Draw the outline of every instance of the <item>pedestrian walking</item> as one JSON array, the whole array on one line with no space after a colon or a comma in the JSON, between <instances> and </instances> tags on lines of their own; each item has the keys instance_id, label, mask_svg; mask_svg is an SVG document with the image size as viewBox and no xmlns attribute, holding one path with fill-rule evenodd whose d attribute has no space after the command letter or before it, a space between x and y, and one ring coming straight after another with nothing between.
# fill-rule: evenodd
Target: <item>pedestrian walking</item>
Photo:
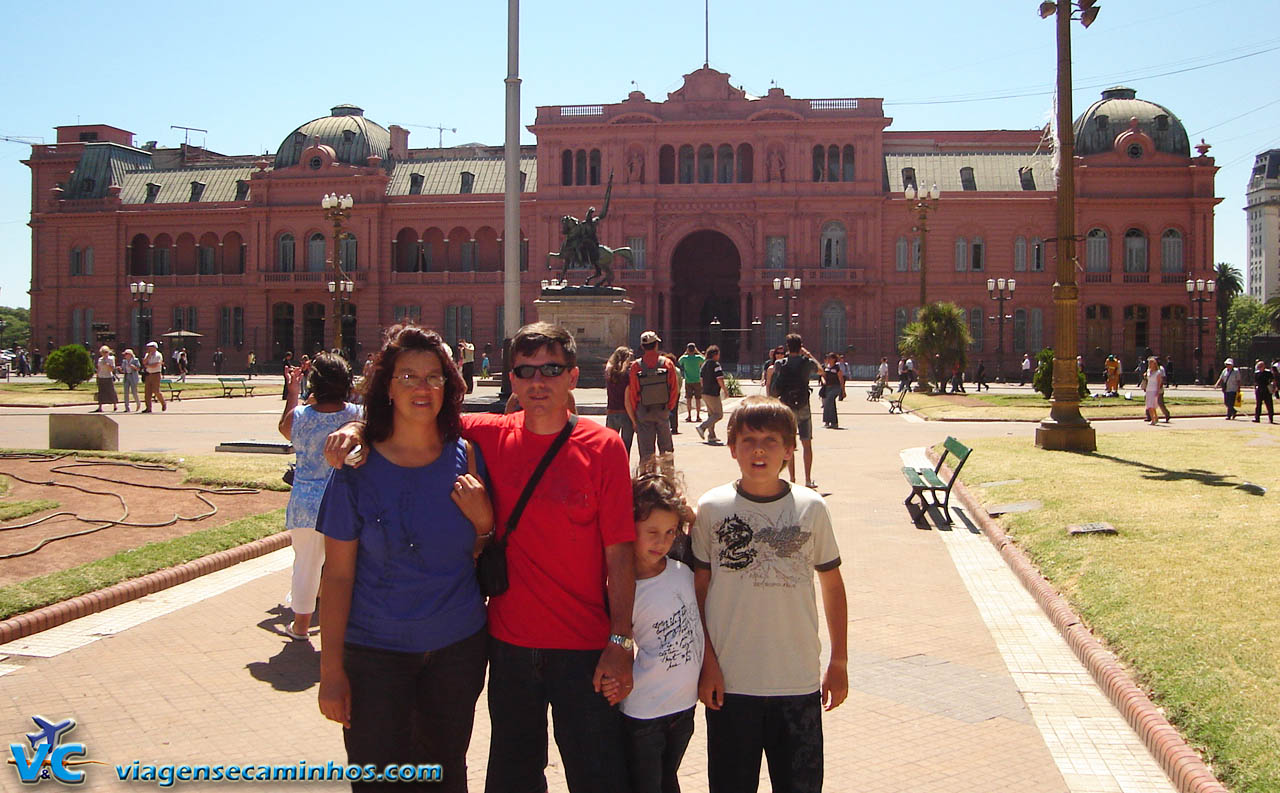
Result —
<instances>
[{"instance_id":1,"label":"pedestrian walking","mask_svg":"<svg viewBox=\"0 0 1280 793\"><path fill-rule=\"evenodd\" d=\"M806 486L816 490L818 486L812 475L813 452L812 445L812 417L809 401L811 393L810 381L820 370L820 364L803 345L802 336L793 332L786 337L787 357L774 365L774 374L770 382L772 395L777 397L795 413L798 435L803 451L803 462ZM793 454L787 462L791 482L795 482L795 462Z\"/></svg>"},{"instance_id":2,"label":"pedestrian walking","mask_svg":"<svg viewBox=\"0 0 1280 793\"><path fill-rule=\"evenodd\" d=\"M118 369L115 357L108 346L104 345L99 350L99 356L95 363L95 368L97 391L97 407L93 412L103 412L103 406L110 401L113 407L113 412L118 410L118 399L114 384Z\"/></svg>"},{"instance_id":3,"label":"pedestrian walking","mask_svg":"<svg viewBox=\"0 0 1280 793\"><path fill-rule=\"evenodd\" d=\"M696 427L698 434L709 444L716 445L720 443L715 431L716 425L723 416L723 398L725 394L724 374L720 362L720 349L716 344L707 348L705 359L700 370L701 388L707 409L707 418Z\"/></svg>"},{"instance_id":4,"label":"pedestrian walking","mask_svg":"<svg viewBox=\"0 0 1280 793\"><path fill-rule=\"evenodd\" d=\"M825 365L822 372L822 383L819 390L819 396L823 406L823 419L824 427L832 429L838 429L838 417L836 405L836 401L842 401L846 398L845 378L839 366L838 357L835 353L827 353Z\"/></svg>"},{"instance_id":5,"label":"pedestrian walking","mask_svg":"<svg viewBox=\"0 0 1280 793\"><path fill-rule=\"evenodd\" d=\"M1028 353L1024 353L1024 357L1020 366L1020 377L1019 386L1026 385L1031 378L1032 370L1032 364Z\"/></svg>"},{"instance_id":6,"label":"pedestrian walking","mask_svg":"<svg viewBox=\"0 0 1280 793\"><path fill-rule=\"evenodd\" d=\"M635 428L626 406L626 394L629 383L629 371L633 358L633 352L628 346L618 346L606 363L604 369L607 402L606 409L606 427L615 430L622 439L629 458L632 446Z\"/></svg>"},{"instance_id":7,"label":"pedestrian walking","mask_svg":"<svg viewBox=\"0 0 1280 793\"><path fill-rule=\"evenodd\" d=\"M124 409L126 413L130 411L130 400L131 394L137 411L141 411L141 404L138 387L141 380L141 363L135 355L132 349L128 348L123 351L120 367L122 372Z\"/></svg>"},{"instance_id":8,"label":"pedestrian walking","mask_svg":"<svg viewBox=\"0 0 1280 793\"><path fill-rule=\"evenodd\" d=\"M1155 355L1147 358L1147 369L1142 378L1141 382L1145 397L1144 408L1147 421L1154 426L1158 424L1157 413L1159 402L1159 395L1163 388L1163 372Z\"/></svg>"},{"instance_id":9,"label":"pedestrian walking","mask_svg":"<svg viewBox=\"0 0 1280 793\"><path fill-rule=\"evenodd\" d=\"M1121 363L1114 354L1108 355L1104 363L1105 375L1105 391L1104 396L1113 397L1118 396L1118 390L1120 382Z\"/></svg>"},{"instance_id":10,"label":"pedestrian walking","mask_svg":"<svg viewBox=\"0 0 1280 793\"><path fill-rule=\"evenodd\" d=\"M975 377L976 389L979 393L985 388L988 392L990 388L986 372L985 362L980 360Z\"/></svg>"},{"instance_id":11,"label":"pedestrian walking","mask_svg":"<svg viewBox=\"0 0 1280 793\"><path fill-rule=\"evenodd\" d=\"M474 389L475 351L475 346L465 339L460 338L458 341L458 357L464 382L466 387L466 393L471 394Z\"/></svg>"},{"instance_id":12,"label":"pedestrian walking","mask_svg":"<svg viewBox=\"0 0 1280 793\"><path fill-rule=\"evenodd\" d=\"M166 402L161 390L161 381L164 364L164 357L160 352L156 341L149 341L147 345L142 361L144 381L144 397L147 407L141 412L152 413L152 404L153 396L159 403L163 413L167 408Z\"/></svg>"},{"instance_id":13,"label":"pedestrian walking","mask_svg":"<svg viewBox=\"0 0 1280 793\"><path fill-rule=\"evenodd\" d=\"M680 367L685 391L686 413L686 422L693 422L695 406L698 423L702 421L702 390L701 368L706 359L704 355L699 352L695 343L691 342L687 344L685 353L676 361Z\"/></svg>"},{"instance_id":14,"label":"pedestrian walking","mask_svg":"<svg viewBox=\"0 0 1280 793\"><path fill-rule=\"evenodd\" d=\"M887 361L887 357L882 357L877 369L876 377L876 381L882 389L887 383L887 378L889 371L889 367ZM851 379L851 374L845 371L846 380Z\"/></svg>"},{"instance_id":15,"label":"pedestrian walking","mask_svg":"<svg viewBox=\"0 0 1280 793\"><path fill-rule=\"evenodd\" d=\"M212 361L216 375L218 376L222 375L225 354L219 346L212 355Z\"/></svg>"},{"instance_id":16,"label":"pedestrian walking","mask_svg":"<svg viewBox=\"0 0 1280 793\"><path fill-rule=\"evenodd\" d=\"M290 374L290 370L296 366L293 357L292 351L286 351L282 363L282 372L286 385L282 390L282 399L287 399L288 395L287 384Z\"/></svg>"},{"instance_id":17,"label":"pedestrian walking","mask_svg":"<svg viewBox=\"0 0 1280 793\"><path fill-rule=\"evenodd\" d=\"M1262 406L1265 402L1269 422L1274 424L1273 388L1275 384L1274 373L1268 368L1263 360L1259 359L1255 364L1254 380L1255 402L1255 414L1253 420L1256 424L1260 422Z\"/></svg>"},{"instance_id":18,"label":"pedestrian walking","mask_svg":"<svg viewBox=\"0 0 1280 793\"><path fill-rule=\"evenodd\" d=\"M248 379L252 379L254 375L258 374L258 369L256 351L250 350L247 356L247 361Z\"/></svg>"},{"instance_id":19,"label":"pedestrian walking","mask_svg":"<svg viewBox=\"0 0 1280 793\"><path fill-rule=\"evenodd\" d=\"M189 371L189 361L187 352L184 348L178 352L177 361L177 372L180 382L185 383L187 375Z\"/></svg>"},{"instance_id":20,"label":"pedestrian walking","mask_svg":"<svg viewBox=\"0 0 1280 793\"><path fill-rule=\"evenodd\" d=\"M1224 363L1224 368L1215 383L1215 387L1222 389L1224 402L1227 411L1226 420L1233 420L1237 413L1237 400L1240 394L1241 380L1241 375L1232 358L1227 358Z\"/></svg>"}]
</instances>

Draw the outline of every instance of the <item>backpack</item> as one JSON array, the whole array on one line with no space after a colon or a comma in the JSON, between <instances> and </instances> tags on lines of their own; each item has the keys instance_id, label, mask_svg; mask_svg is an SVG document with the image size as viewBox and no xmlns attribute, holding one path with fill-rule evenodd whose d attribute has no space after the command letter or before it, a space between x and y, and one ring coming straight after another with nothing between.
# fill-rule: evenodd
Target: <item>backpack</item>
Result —
<instances>
[{"instance_id":1,"label":"backpack","mask_svg":"<svg viewBox=\"0 0 1280 793\"><path fill-rule=\"evenodd\" d=\"M786 405L795 411L808 406L811 390L806 376L808 359L789 356L774 365L774 374L771 382L773 395L779 398Z\"/></svg>"},{"instance_id":2,"label":"backpack","mask_svg":"<svg viewBox=\"0 0 1280 793\"><path fill-rule=\"evenodd\" d=\"M643 359L637 362L637 378L640 386L639 405L643 407L660 407L665 409L669 402L670 394L668 379L667 359L659 357L659 365L655 368L649 368L644 364Z\"/></svg>"}]
</instances>

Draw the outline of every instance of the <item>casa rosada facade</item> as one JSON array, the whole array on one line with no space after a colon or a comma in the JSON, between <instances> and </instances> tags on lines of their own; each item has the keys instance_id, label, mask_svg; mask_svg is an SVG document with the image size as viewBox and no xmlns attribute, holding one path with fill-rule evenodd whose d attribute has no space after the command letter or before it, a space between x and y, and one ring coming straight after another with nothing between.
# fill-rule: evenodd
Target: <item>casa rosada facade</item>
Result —
<instances>
[{"instance_id":1,"label":"casa rosada facade","mask_svg":"<svg viewBox=\"0 0 1280 793\"><path fill-rule=\"evenodd\" d=\"M789 327L803 334L812 352L841 351L863 367L895 354L895 340L918 306L921 253L927 258L927 299L953 301L967 311L974 342L969 357L1012 372L1023 354L1052 344L1055 213L1053 142L1045 130L895 131L878 98L793 99L778 87L757 98L731 85L728 75L703 66L661 102L636 92L616 104L539 107L531 129L538 142L521 150L521 315L533 320L549 253L561 249L561 217L602 208L610 175L613 183L601 243L632 248L632 262L617 258L616 281L634 302L631 343L647 328L657 329L670 349L719 341L729 362L758 363ZM57 143L32 149L32 344L47 347L113 333L118 347L181 330L202 334L185 342L199 364L218 346L238 369L251 349L263 363L332 344L334 228L319 204L326 193L355 199L335 247L355 291L342 309L347 349L358 358L377 349L384 327L407 318L482 345L501 341L504 164L500 147L409 148L407 129L376 125L355 106L343 105L289 133L273 158L134 145L132 132L105 125L59 126ZM1118 353L1128 369L1147 346L1189 372L1197 342L1196 313L1184 281L1212 277L1215 164L1203 143L1192 157L1183 124L1167 109L1115 87L1077 118L1078 351L1096 371L1107 353ZM1017 279L1015 297L1004 304L1003 351L987 280ZM942 194L923 225L903 190L936 185ZM135 302L128 285L141 280L155 284L149 303ZM1214 361L1211 320L1201 327L1206 365ZM774 280L800 277L802 288L780 296Z\"/></svg>"}]
</instances>

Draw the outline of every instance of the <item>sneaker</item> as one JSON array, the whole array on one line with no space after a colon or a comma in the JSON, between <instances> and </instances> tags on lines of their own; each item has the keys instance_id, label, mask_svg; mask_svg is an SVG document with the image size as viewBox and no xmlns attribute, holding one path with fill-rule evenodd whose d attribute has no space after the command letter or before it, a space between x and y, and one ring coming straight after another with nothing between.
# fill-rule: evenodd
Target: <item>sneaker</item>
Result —
<instances>
[{"instance_id":1,"label":"sneaker","mask_svg":"<svg viewBox=\"0 0 1280 793\"><path fill-rule=\"evenodd\" d=\"M814 481L810 481L806 483L806 487L814 490L818 490L818 484Z\"/></svg>"},{"instance_id":2,"label":"sneaker","mask_svg":"<svg viewBox=\"0 0 1280 793\"><path fill-rule=\"evenodd\" d=\"M702 425L696 425L695 428L700 437L705 440L706 438L706 432Z\"/></svg>"}]
</instances>

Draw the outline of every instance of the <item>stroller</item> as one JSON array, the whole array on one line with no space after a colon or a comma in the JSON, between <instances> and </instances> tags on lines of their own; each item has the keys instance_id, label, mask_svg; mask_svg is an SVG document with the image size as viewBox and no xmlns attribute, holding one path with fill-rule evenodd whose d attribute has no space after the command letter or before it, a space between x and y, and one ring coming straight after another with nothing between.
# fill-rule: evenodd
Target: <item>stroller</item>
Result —
<instances>
[{"instance_id":1,"label":"stroller","mask_svg":"<svg viewBox=\"0 0 1280 793\"><path fill-rule=\"evenodd\" d=\"M871 388L867 390L867 401L879 401L882 397L885 387L885 382L881 379L877 379L873 384Z\"/></svg>"}]
</instances>

